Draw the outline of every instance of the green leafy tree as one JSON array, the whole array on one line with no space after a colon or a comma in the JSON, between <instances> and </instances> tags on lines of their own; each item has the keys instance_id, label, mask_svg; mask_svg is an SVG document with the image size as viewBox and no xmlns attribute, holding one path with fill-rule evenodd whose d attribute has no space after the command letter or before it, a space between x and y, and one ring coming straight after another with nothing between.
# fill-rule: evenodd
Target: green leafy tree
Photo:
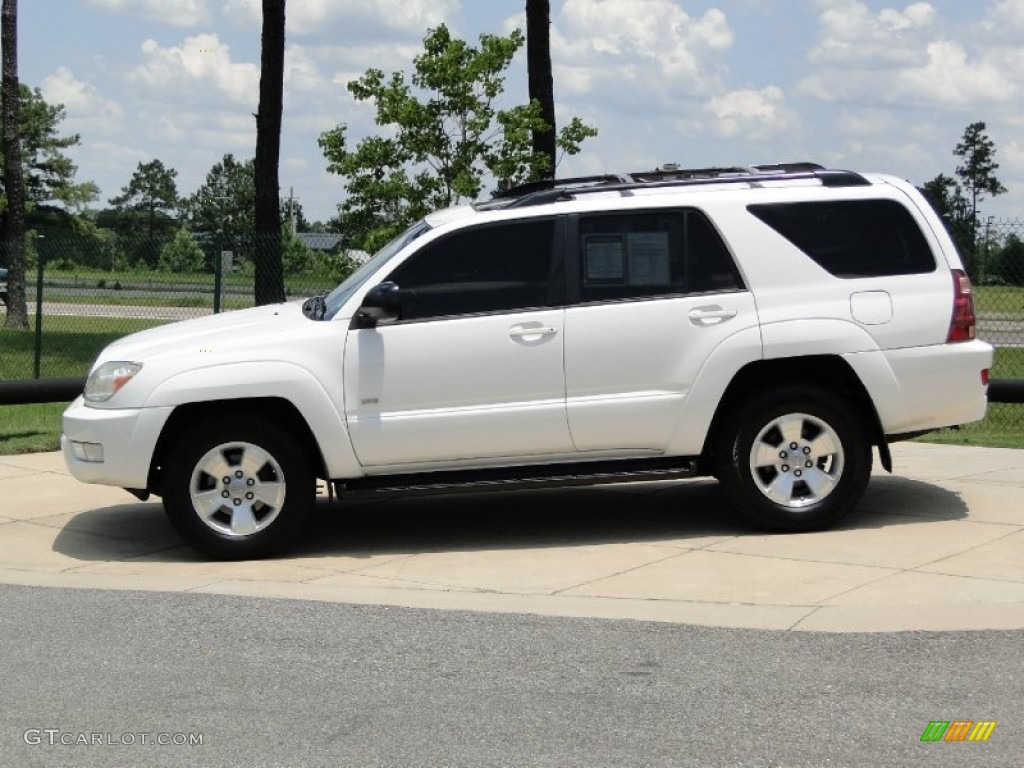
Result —
<instances>
[{"instance_id":1,"label":"green leafy tree","mask_svg":"<svg viewBox=\"0 0 1024 768\"><path fill-rule=\"evenodd\" d=\"M166 167L158 158L146 163L139 163L128 184L122 188L121 194L109 200L128 229L134 229L137 224L144 223L148 237L152 239L159 230L170 228L174 223L173 215L176 211L179 203L176 184L177 170Z\"/></svg>"},{"instance_id":2,"label":"green leafy tree","mask_svg":"<svg viewBox=\"0 0 1024 768\"><path fill-rule=\"evenodd\" d=\"M312 269L315 263L315 253L299 238L291 234L288 230L282 233L282 261L284 273L288 275L295 275L302 274Z\"/></svg>"},{"instance_id":3,"label":"green leafy tree","mask_svg":"<svg viewBox=\"0 0 1024 768\"><path fill-rule=\"evenodd\" d=\"M201 247L197 244L193 235L186 227L179 227L175 233L174 237L161 248L158 263L161 269L172 272L198 272L204 267L205 255Z\"/></svg>"},{"instance_id":4,"label":"green leafy tree","mask_svg":"<svg viewBox=\"0 0 1024 768\"><path fill-rule=\"evenodd\" d=\"M1024 286L1024 243L1017 234L1010 234L996 256L994 272L1001 282L1006 284Z\"/></svg>"},{"instance_id":5,"label":"green leafy tree","mask_svg":"<svg viewBox=\"0 0 1024 768\"><path fill-rule=\"evenodd\" d=\"M59 125L66 115L63 105L47 103L38 88L34 89L19 83L19 120L22 174L25 186L26 214L31 225L34 217L45 217L47 212L67 214L67 209L77 210L98 197L98 189L93 182L75 182L77 167L63 151L80 144L79 134L59 136ZM8 163L5 159L0 170L6 180Z\"/></svg>"},{"instance_id":6,"label":"green leafy tree","mask_svg":"<svg viewBox=\"0 0 1024 768\"><path fill-rule=\"evenodd\" d=\"M956 175L966 192L970 205L972 221L977 222L978 203L988 196L996 196L1007 191L994 174L999 167L995 160L995 143L985 134L986 122L978 121L967 126L961 139L952 153L962 159L956 170Z\"/></svg>"},{"instance_id":7,"label":"green leafy tree","mask_svg":"<svg viewBox=\"0 0 1024 768\"><path fill-rule=\"evenodd\" d=\"M223 228L226 238L233 239L254 230L254 210L255 190L254 159L238 162L230 152L212 166L200 188L183 203L192 232L217 233Z\"/></svg>"},{"instance_id":8,"label":"green leafy tree","mask_svg":"<svg viewBox=\"0 0 1024 768\"><path fill-rule=\"evenodd\" d=\"M374 102L377 124L387 128L387 136L371 136L350 147L344 123L322 134L318 141L328 161L328 170L343 177L348 197L340 207L341 221L353 247L372 250L428 211L479 197L488 174L500 188L542 177L549 159L531 148L532 130L545 128L537 102L499 110L497 103L504 90L504 74L525 39L518 30L506 36L480 35L478 49L455 37L443 25L429 31L424 40L424 52L414 58L414 71L408 81L401 71L387 78L380 69L372 69L346 86L356 100ZM559 134L557 144L563 153L576 154L582 141L597 132L575 117Z\"/></svg>"},{"instance_id":9,"label":"green leafy tree","mask_svg":"<svg viewBox=\"0 0 1024 768\"><path fill-rule=\"evenodd\" d=\"M953 178L944 174L940 174L922 187L923 193L943 220L959 251L965 258L973 252L974 238L974 223L969 200L964 196L962 186Z\"/></svg>"}]
</instances>

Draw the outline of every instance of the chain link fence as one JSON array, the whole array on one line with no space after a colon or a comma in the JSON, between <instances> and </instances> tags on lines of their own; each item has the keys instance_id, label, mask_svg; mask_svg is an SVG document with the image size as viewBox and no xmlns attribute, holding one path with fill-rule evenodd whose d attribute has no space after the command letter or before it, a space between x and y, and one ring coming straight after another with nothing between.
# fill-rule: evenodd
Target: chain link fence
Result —
<instances>
[{"instance_id":1,"label":"chain link fence","mask_svg":"<svg viewBox=\"0 0 1024 768\"><path fill-rule=\"evenodd\" d=\"M289 235L262 240L251 233L192 233L182 229L151 236L124 236L102 231L76 236L29 236L27 244L26 290L31 333L0 329L0 380L85 376L98 351L116 338L166 322L253 306L259 265L273 249L280 249L285 299L300 298L331 289L357 265L360 256L345 253L337 234ZM1024 379L1024 220L989 220L979 223L977 241L964 258L975 286L979 337L997 346L993 379ZM1016 431L1018 441L1024 427L1024 406L993 403L986 421L966 429ZM8 264L7 254L0 250L0 267Z\"/></svg>"},{"instance_id":2,"label":"chain link fence","mask_svg":"<svg viewBox=\"0 0 1024 768\"><path fill-rule=\"evenodd\" d=\"M261 238L250 233L230 235L191 233L182 230L157 236L31 236L27 241L25 285L30 332L0 329L0 380L85 376L94 358L105 345L122 336L164 323L254 306L258 263L276 263L269 256L273 249L280 249L285 300L299 298L330 290L357 266L358 258L343 251L337 234L283 235L278 238ZM0 265L8 263L6 253L0 252Z\"/></svg>"}]
</instances>

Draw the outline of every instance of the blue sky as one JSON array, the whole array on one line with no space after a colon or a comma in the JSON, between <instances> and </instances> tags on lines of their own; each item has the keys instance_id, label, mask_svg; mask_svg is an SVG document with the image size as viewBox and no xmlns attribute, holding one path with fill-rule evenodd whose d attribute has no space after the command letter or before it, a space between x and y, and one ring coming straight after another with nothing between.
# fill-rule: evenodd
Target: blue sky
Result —
<instances>
[{"instance_id":1,"label":"blue sky","mask_svg":"<svg viewBox=\"0 0 1024 768\"><path fill-rule=\"evenodd\" d=\"M1000 180L1011 192L981 205L983 215L1024 218L1024 0L938 0L911 3L843 0L552 0L552 51L558 119L578 115L600 130L579 155L560 164L559 176L640 169L674 161L688 167L800 160L859 170L886 171L919 183L956 168L952 150L967 123L983 119L996 146ZM81 179L100 185L103 205L127 183L138 162L157 158L178 171L179 194L191 194L226 151L244 159L254 153L259 70L260 0L37 0L19 3L20 78L68 110L62 130L81 134L82 143L73 153ZM523 26L523 0L290 0L288 7L285 100L281 166L282 190L293 187L310 220L332 217L343 194L339 178L330 175L316 141L320 133L343 121L353 141L375 131L371 107L353 101L343 86L370 67L408 71L426 30L442 22L466 39ZM521 52L508 76L508 104L525 100L525 53Z\"/></svg>"}]
</instances>

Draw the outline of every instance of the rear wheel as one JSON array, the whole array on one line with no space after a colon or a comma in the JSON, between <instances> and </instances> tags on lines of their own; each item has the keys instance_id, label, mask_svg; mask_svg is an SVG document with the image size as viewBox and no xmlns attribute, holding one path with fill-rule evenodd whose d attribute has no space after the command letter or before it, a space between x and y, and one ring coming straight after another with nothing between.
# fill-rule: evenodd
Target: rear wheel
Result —
<instances>
[{"instance_id":1,"label":"rear wheel","mask_svg":"<svg viewBox=\"0 0 1024 768\"><path fill-rule=\"evenodd\" d=\"M825 391L812 388L792 387L763 395L735 415L721 432L716 449L716 472L729 499L740 512L761 526L784 531L806 531L820 529L833 524L850 511L862 497L870 475L872 458L870 442L853 405Z\"/></svg>"},{"instance_id":2,"label":"rear wheel","mask_svg":"<svg viewBox=\"0 0 1024 768\"><path fill-rule=\"evenodd\" d=\"M232 417L194 428L181 437L169 455L162 489L165 509L173 525L186 542L204 554L219 559L250 559L270 555L288 545L301 530L310 512L315 495L315 479L302 447L288 432L270 423Z\"/></svg>"}]
</instances>

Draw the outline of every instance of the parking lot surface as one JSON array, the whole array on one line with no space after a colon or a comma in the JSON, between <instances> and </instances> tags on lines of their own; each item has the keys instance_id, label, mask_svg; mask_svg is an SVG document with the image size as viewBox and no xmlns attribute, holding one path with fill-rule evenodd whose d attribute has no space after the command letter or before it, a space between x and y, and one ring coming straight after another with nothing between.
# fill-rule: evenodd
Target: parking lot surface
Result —
<instances>
[{"instance_id":1,"label":"parking lot surface","mask_svg":"<svg viewBox=\"0 0 1024 768\"><path fill-rule=\"evenodd\" d=\"M208 562L183 545L166 520L159 499L141 503L120 489L81 484L68 474L59 453L0 457L0 584L222 594L360 604L581 617L634 619L712 626L838 632L1024 628L1024 451L907 443L893 446L895 475L877 468L862 503L838 529L818 533L764 535L729 510L715 480L703 480L333 504L322 497L310 530L295 548L274 560L230 563Z\"/></svg>"}]
</instances>

